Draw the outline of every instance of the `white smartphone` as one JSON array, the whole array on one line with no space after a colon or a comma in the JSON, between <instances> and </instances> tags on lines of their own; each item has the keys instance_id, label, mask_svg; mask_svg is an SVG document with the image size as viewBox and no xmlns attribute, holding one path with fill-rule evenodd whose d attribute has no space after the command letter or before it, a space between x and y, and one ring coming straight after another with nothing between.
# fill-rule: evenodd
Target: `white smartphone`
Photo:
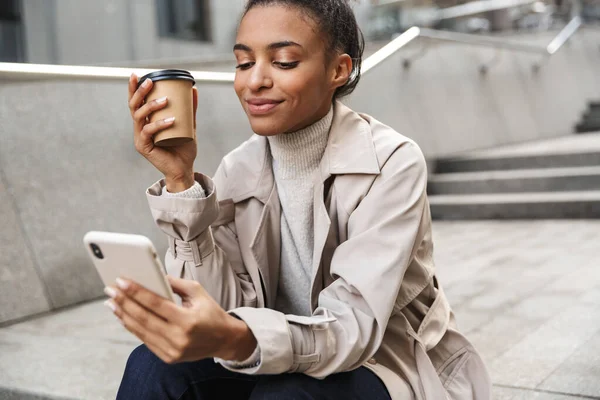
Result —
<instances>
[{"instance_id":1,"label":"white smartphone","mask_svg":"<svg viewBox=\"0 0 600 400\"><path fill-rule=\"evenodd\" d=\"M92 231L85 235L83 241L88 253L94 264L105 286L114 286L117 278L122 277L133 281L164 298L175 302L175 298L170 285L166 279L165 270L150 239L144 236L128 234Z\"/></svg>"}]
</instances>

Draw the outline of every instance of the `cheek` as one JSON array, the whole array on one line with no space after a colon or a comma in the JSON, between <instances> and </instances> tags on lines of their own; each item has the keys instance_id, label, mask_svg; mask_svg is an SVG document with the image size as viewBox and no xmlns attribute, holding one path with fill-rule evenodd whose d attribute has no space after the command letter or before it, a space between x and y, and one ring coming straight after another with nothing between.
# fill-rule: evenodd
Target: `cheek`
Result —
<instances>
[{"instance_id":1,"label":"cheek","mask_svg":"<svg viewBox=\"0 0 600 400\"><path fill-rule=\"evenodd\" d=\"M310 74L299 70L298 73L290 74L286 74L280 77L279 82L280 91L281 90L297 101L304 102L313 102L322 96L325 91L326 82L320 74Z\"/></svg>"},{"instance_id":2,"label":"cheek","mask_svg":"<svg viewBox=\"0 0 600 400\"><path fill-rule=\"evenodd\" d=\"M243 93L244 88L245 86L245 82L242 76L238 73L236 73L234 83L234 89L239 99L241 100Z\"/></svg>"}]
</instances>

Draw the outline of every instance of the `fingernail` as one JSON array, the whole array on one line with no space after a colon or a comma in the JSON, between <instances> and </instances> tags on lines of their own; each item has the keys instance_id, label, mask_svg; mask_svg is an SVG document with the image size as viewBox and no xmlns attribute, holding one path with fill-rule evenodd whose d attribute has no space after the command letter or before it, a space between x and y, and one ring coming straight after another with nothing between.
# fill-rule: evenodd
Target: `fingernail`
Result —
<instances>
[{"instance_id":1,"label":"fingernail","mask_svg":"<svg viewBox=\"0 0 600 400\"><path fill-rule=\"evenodd\" d=\"M117 278L116 281L117 286L122 289L125 290L129 288L129 283L124 280L120 278Z\"/></svg>"},{"instance_id":2,"label":"fingernail","mask_svg":"<svg viewBox=\"0 0 600 400\"><path fill-rule=\"evenodd\" d=\"M104 305L110 309L114 312L116 312L116 305L110 300L108 300L104 302Z\"/></svg>"},{"instance_id":3,"label":"fingernail","mask_svg":"<svg viewBox=\"0 0 600 400\"><path fill-rule=\"evenodd\" d=\"M104 288L104 292L108 297L113 298L114 298L117 296L117 292L112 288L110 287L106 287Z\"/></svg>"},{"instance_id":4,"label":"fingernail","mask_svg":"<svg viewBox=\"0 0 600 400\"><path fill-rule=\"evenodd\" d=\"M166 95L165 97L160 98L156 100L156 103L164 103L167 99Z\"/></svg>"},{"instance_id":5,"label":"fingernail","mask_svg":"<svg viewBox=\"0 0 600 400\"><path fill-rule=\"evenodd\" d=\"M165 125L166 124L170 123L175 121L175 117L171 117L164 120Z\"/></svg>"},{"instance_id":6,"label":"fingernail","mask_svg":"<svg viewBox=\"0 0 600 400\"><path fill-rule=\"evenodd\" d=\"M150 86L148 85L150 85L152 81L150 79L146 79L143 83L142 86L146 87L146 88Z\"/></svg>"}]
</instances>

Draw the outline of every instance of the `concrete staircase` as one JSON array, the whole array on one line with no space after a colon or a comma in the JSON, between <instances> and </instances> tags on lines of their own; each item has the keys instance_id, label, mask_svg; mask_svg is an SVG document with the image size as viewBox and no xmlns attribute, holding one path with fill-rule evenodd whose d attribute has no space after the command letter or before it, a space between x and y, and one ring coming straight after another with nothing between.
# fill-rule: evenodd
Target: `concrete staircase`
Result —
<instances>
[{"instance_id":1,"label":"concrete staircase","mask_svg":"<svg viewBox=\"0 0 600 400\"><path fill-rule=\"evenodd\" d=\"M600 218L600 132L584 135L577 135L504 147L496 149L474 152L456 157L437 160L435 170L429 181L429 193L433 218L462 220L483 219L529 219Z\"/></svg>"},{"instance_id":2,"label":"concrete staircase","mask_svg":"<svg viewBox=\"0 0 600 400\"><path fill-rule=\"evenodd\" d=\"M576 129L577 133L584 133L595 132L600 131L600 101L598 102L591 102L589 105L588 110L584 113L582 121L577 125Z\"/></svg>"}]
</instances>

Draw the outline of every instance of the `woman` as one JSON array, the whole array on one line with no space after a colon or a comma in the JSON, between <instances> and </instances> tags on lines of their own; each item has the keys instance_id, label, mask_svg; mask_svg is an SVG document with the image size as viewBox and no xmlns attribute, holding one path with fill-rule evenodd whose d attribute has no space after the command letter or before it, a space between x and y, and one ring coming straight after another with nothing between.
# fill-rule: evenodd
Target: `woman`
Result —
<instances>
[{"instance_id":1,"label":"woman","mask_svg":"<svg viewBox=\"0 0 600 400\"><path fill-rule=\"evenodd\" d=\"M166 262L172 288L183 298L183 307L169 303L131 282L120 279L108 303L125 327L145 342L130 355L119 393L119 399L421 399L490 399L490 381L478 353L456 329L453 316L434 273L430 215L426 192L427 173L424 159L416 144L369 116L357 114L337 100L352 92L359 80L363 41L350 6L344 0L250 0L239 27L234 51L238 64L234 87L255 135L224 158L213 179L192 172L196 142L172 149L154 148L151 138L174 121L146 124L146 117L169 102L143 104L152 82L136 90L137 78L132 76L129 87L136 149L166 176L147 191L154 220L170 239Z\"/></svg>"}]
</instances>

